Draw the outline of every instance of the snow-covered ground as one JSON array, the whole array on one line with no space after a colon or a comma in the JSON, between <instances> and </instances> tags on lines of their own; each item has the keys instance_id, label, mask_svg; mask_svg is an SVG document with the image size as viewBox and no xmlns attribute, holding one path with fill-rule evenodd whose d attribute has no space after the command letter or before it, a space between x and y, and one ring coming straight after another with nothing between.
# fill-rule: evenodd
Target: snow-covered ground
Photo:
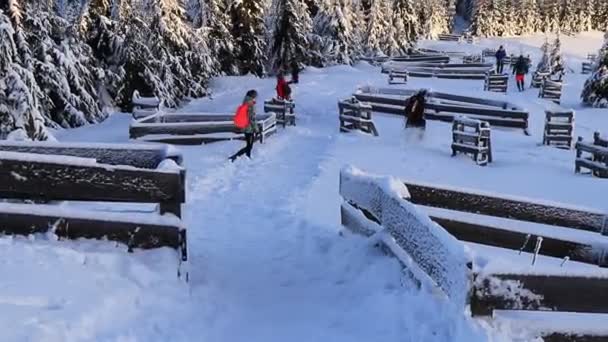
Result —
<instances>
[{"instance_id":1,"label":"snow-covered ground","mask_svg":"<svg viewBox=\"0 0 608 342\"><path fill-rule=\"evenodd\" d=\"M380 137L338 133L337 100L348 96L360 85L386 86L386 77L375 67L362 63L354 67L340 66L324 69L307 68L294 88L299 126L281 129L264 144L255 146L252 160L242 159L230 164L226 157L241 147L240 141L181 147L187 169L187 203L184 210L189 240L191 283L185 284L175 277L177 261L171 249L126 254L125 248L98 241L54 241L52 236L0 238L0 324L2 341L387 341L512 341L514 329L507 323L492 329L488 324L448 310L427 293L416 290L404 279L398 262L370 246L366 239L340 234L338 176L340 168L348 163L372 173L392 175L400 178L582 205L608 210L607 181L574 173L574 152L541 146L545 107L552 104L537 97L536 88L518 94L513 83L507 96L483 92L483 81L458 81L411 78L407 88L429 87L436 90L494 98L506 98L531 110L531 137L518 130L492 129L495 162L482 168L465 156L451 157L450 124L429 121L423 141L407 138L400 118L375 114L374 118ZM585 76L579 74L581 60L601 46L600 33L587 33L575 38L564 37L562 44L569 66L576 72L567 74L562 106L576 109L576 134L589 138L595 130L608 131L608 111L580 107L578 98ZM193 101L183 111L233 112L248 89L257 89L260 94L259 105L274 93L274 80L249 77L224 77L213 82L213 98ZM102 124L56 133L59 141L128 142L129 114L115 114ZM542 36L520 39L484 40L476 45L423 41L425 47L478 52L484 47L504 44L509 52L524 52L538 58ZM502 265L521 266L529 261L525 256L510 258L509 251L497 253ZM541 258L534 267L555 263L555 259ZM488 258L485 248L470 246L474 252Z\"/></svg>"}]
</instances>

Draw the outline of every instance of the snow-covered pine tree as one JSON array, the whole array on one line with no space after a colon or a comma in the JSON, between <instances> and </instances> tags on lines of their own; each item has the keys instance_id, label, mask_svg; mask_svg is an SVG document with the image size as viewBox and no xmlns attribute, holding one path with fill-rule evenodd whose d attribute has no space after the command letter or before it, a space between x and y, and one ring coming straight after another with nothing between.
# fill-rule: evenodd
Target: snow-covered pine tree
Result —
<instances>
[{"instance_id":1,"label":"snow-covered pine tree","mask_svg":"<svg viewBox=\"0 0 608 342\"><path fill-rule=\"evenodd\" d=\"M18 2L14 0L0 6L0 139L11 137L17 139L47 140L49 136L44 126L45 120L39 110L39 105L35 97L37 88L32 72L21 65L21 56L25 51L20 52L14 37L18 37L18 32L13 28L21 26L22 12ZM4 14L4 9L12 18ZM28 48L25 44L21 49Z\"/></svg>"},{"instance_id":2,"label":"snow-covered pine tree","mask_svg":"<svg viewBox=\"0 0 608 342\"><path fill-rule=\"evenodd\" d=\"M452 20L448 15L447 9L444 5L442 0L430 0L421 2L425 4L425 7L430 11L429 15L430 17L429 21L430 27L427 33L430 37L435 37L439 34L444 33L450 33L450 21ZM419 21L424 24L424 21Z\"/></svg>"},{"instance_id":3,"label":"snow-covered pine tree","mask_svg":"<svg viewBox=\"0 0 608 342\"><path fill-rule=\"evenodd\" d=\"M385 40L384 38L391 23L387 21L386 14L390 9L387 0L372 0L370 9L366 19L367 27L364 42L366 54L372 56L383 55L386 53Z\"/></svg>"},{"instance_id":4,"label":"snow-covered pine tree","mask_svg":"<svg viewBox=\"0 0 608 342\"><path fill-rule=\"evenodd\" d=\"M314 21L316 39L315 49L318 49L323 56L325 63L336 64L350 64L354 61L355 53L353 46L354 39L353 35L352 20L351 0L329 0L320 4L318 13Z\"/></svg>"},{"instance_id":5,"label":"snow-covered pine tree","mask_svg":"<svg viewBox=\"0 0 608 342\"><path fill-rule=\"evenodd\" d=\"M560 16L560 31L565 32L580 32L581 29L579 25L579 21L577 15L576 5L575 1L579 2L582 0L563 0Z\"/></svg>"},{"instance_id":6,"label":"snow-covered pine tree","mask_svg":"<svg viewBox=\"0 0 608 342\"><path fill-rule=\"evenodd\" d=\"M608 29L608 1L600 0L596 0L595 3L592 20L594 29L603 31Z\"/></svg>"},{"instance_id":7,"label":"snow-covered pine tree","mask_svg":"<svg viewBox=\"0 0 608 342\"><path fill-rule=\"evenodd\" d=\"M608 107L608 30L604 36L604 43L601 49L599 50L597 62L594 71L590 77L585 83L581 96L583 103L596 107L601 107L603 108Z\"/></svg>"},{"instance_id":8,"label":"snow-covered pine tree","mask_svg":"<svg viewBox=\"0 0 608 342\"><path fill-rule=\"evenodd\" d=\"M231 31L235 41L235 54L240 73L243 74L251 73L258 76L265 75L266 56L265 31L264 14L262 4L256 0L235 0L231 5L230 10L232 21L232 27Z\"/></svg>"},{"instance_id":9,"label":"snow-covered pine tree","mask_svg":"<svg viewBox=\"0 0 608 342\"><path fill-rule=\"evenodd\" d=\"M312 30L312 21L309 16L306 4L303 0L277 0L274 8L275 12L275 20L273 34L270 43L270 57L272 70L278 70L284 66L288 66L293 62L300 64L308 63L310 59L308 38Z\"/></svg>"},{"instance_id":10,"label":"snow-covered pine tree","mask_svg":"<svg viewBox=\"0 0 608 342\"><path fill-rule=\"evenodd\" d=\"M363 6L361 0L351 0L351 9L352 13L351 17L352 35L352 57L354 61L358 60L362 56L365 54L365 50L364 41L366 35L365 16Z\"/></svg>"},{"instance_id":11,"label":"snow-covered pine tree","mask_svg":"<svg viewBox=\"0 0 608 342\"><path fill-rule=\"evenodd\" d=\"M417 35L420 30L419 25L418 18L412 6L411 0L395 0L393 6L393 16L392 18L394 31L393 32L392 43L390 47L392 54L398 53L401 54L405 53L408 49L412 47L414 42L418 39Z\"/></svg>"},{"instance_id":12,"label":"snow-covered pine tree","mask_svg":"<svg viewBox=\"0 0 608 342\"><path fill-rule=\"evenodd\" d=\"M495 7L495 0L478 0L472 25L472 31L474 35L480 36L484 36L488 37L497 36L500 34L501 29L496 16L497 11Z\"/></svg>"},{"instance_id":13,"label":"snow-covered pine tree","mask_svg":"<svg viewBox=\"0 0 608 342\"><path fill-rule=\"evenodd\" d=\"M551 47L548 41L548 37L546 35L545 38L544 42L541 46L541 50L542 54L541 59L537 65L536 69L539 71L550 71L551 64L551 60L550 51Z\"/></svg>"},{"instance_id":14,"label":"snow-covered pine tree","mask_svg":"<svg viewBox=\"0 0 608 342\"><path fill-rule=\"evenodd\" d=\"M195 22L199 21L206 33L206 40L213 57L216 61L220 72L229 75L235 75L239 73L235 52L235 40L231 33L232 27L232 22L226 1L222 0L194 0L202 2L201 13L195 14L200 18L195 20Z\"/></svg>"},{"instance_id":15,"label":"snow-covered pine tree","mask_svg":"<svg viewBox=\"0 0 608 342\"><path fill-rule=\"evenodd\" d=\"M512 0L498 0L499 5L499 9L497 15L500 19L499 20L501 28L501 36L506 36L508 37L516 35L518 30L516 24L517 24L516 20L515 11L517 11L518 15L521 15L521 10L517 10L513 4Z\"/></svg>"},{"instance_id":16,"label":"snow-covered pine tree","mask_svg":"<svg viewBox=\"0 0 608 342\"><path fill-rule=\"evenodd\" d=\"M576 23L578 30L577 32L583 32L588 31L592 29L593 2L593 0L579 0L576 5L576 13L577 11L576 18L577 18Z\"/></svg>"},{"instance_id":17,"label":"snow-covered pine tree","mask_svg":"<svg viewBox=\"0 0 608 342\"><path fill-rule=\"evenodd\" d=\"M545 13L543 26L546 33L553 32L557 32L560 27L560 16L561 18L560 1L558 0L545 0Z\"/></svg>"},{"instance_id":18,"label":"snow-covered pine tree","mask_svg":"<svg viewBox=\"0 0 608 342\"><path fill-rule=\"evenodd\" d=\"M538 31L540 27L540 15L537 0L521 0L520 2L521 10L520 15L516 16L517 20L518 34L522 35L534 33Z\"/></svg>"}]
</instances>

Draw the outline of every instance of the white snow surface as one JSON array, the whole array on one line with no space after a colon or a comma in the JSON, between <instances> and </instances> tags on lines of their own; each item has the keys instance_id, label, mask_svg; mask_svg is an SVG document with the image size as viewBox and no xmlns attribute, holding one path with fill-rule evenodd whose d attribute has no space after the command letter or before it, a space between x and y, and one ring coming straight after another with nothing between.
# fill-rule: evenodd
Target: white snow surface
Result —
<instances>
[{"instance_id":1,"label":"white snow surface","mask_svg":"<svg viewBox=\"0 0 608 342\"><path fill-rule=\"evenodd\" d=\"M416 289L404 276L400 264L360 237L340 234L339 170L346 165L353 165L367 172L401 178L608 210L608 181L574 173L574 152L541 146L545 108L552 104L538 97L536 88L518 94L511 79L508 95L483 92L483 81L470 81L410 78L405 88L431 88L437 91L507 100L530 110L530 137L517 130L492 128L494 163L482 168L465 156L451 157L451 125L434 121L429 122L422 141L404 132L402 120L393 116L374 114L373 120L380 134L379 138L357 133L339 134L337 100L348 97L360 86L386 87L387 76L364 62L353 67L339 66L323 69L306 68L293 90L298 116L298 126L280 130L261 145L256 143L251 161L244 157L233 164L226 159L244 143L231 141L201 146L181 146L187 171L187 203L184 208L184 223L188 230L190 281L187 285L176 277L177 262L174 250L162 249L129 254L112 243L101 241L56 241L48 236L0 237L0 324L2 341L264 341L345 341L512 341L515 329L468 318L466 312L454 313L427 291ZM578 73L567 73L561 106L576 109L575 134L590 138L595 130L608 131L607 110L581 108L579 96L586 75L579 75L580 61L601 46L601 33L587 33L575 38L563 37L562 46L569 67ZM234 112L247 89L257 89L261 97L257 109L261 113L263 99L274 96L274 80L249 77L224 77L213 82L213 99L192 100L184 110L194 112ZM128 143L130 115L118 113L98 125L56 132L59 141ZM510 53L520 47L537 59L542 36L519 39L483 40L477 45L425 41L424 46L480 53L482 48L504 43ZM517 256L516 252L469 245L476 258L497 264L530 268L531 256ZM560 259L539 257L534 268L559 268ZM563 270L583 268L579 263L567 262Z\"/></svg>"}]
</instances>

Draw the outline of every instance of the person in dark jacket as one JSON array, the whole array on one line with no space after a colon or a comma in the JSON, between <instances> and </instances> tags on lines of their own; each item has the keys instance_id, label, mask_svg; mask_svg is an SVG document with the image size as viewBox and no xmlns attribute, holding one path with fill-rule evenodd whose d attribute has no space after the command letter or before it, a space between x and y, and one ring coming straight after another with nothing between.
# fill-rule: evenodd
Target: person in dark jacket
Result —
<instances>
[{"instance_id":1,"label":"person in dark jacket","mask_svg":"<svg viewBox=\"0 0 608 342\"><path fill-rule=\"evenodd\" d=\"M529 70L529 65L527 61L524 57L523 55L520 55L517 61L513 67L513 75L514 73L516 79L517 85L519 91L524 91L525 89L525 74L527 74Z\"/></svg>"},{"instance_id":2,"label":"person in dark jacket","mask_svg":"<svg viewBox=\"0 0 608 342\"><path fill-rule=\"evenodd\" d=\"M504 65L504 59L505 59L507 55L506 51L502 45L501 45L497 51L495 55L496 59L496 71L499 75L503 73Z\"/></svg>"},{"instance_id":3,"label":"person in dark jacket","mask_svg":"<svg viewBox=\"0 0 608 342\"><path fill-rule=\"evenodd\" d=\"M297 62L293 61L292 60L291 67L291 83L296 84L300 83L299 82L299 74L300 70Z\"/></svg>"},{"instance_id":4,"label":"person in dark jacket","mask_svg":"<svg viewBox=\"0 0 608 342\"><path fill-rule=\"evenodd\" d=\"M230 157L229 159L233 162L239 157L245 154L250 158L254 142L255 134L258 130L258 128L255 116L255 107L257 95L257 90L249 90L244 98L243 103L248 105L248 114L249 124L242 131L245 137L246 146Z\"/></svg>"},{"instance_id":5,"label":"person in dark jacket","mask_svg":"<svg viewBox=\"0 0 608 342\"><path fill-rule=\"evenodd\" d=\"M405 112L406 120L405 128L420 128L425 129L426 125L426 122L424 118L424 111L426 100L426 90L421 90L416 94L406 100Z\"/></svg>"}]
</instances>

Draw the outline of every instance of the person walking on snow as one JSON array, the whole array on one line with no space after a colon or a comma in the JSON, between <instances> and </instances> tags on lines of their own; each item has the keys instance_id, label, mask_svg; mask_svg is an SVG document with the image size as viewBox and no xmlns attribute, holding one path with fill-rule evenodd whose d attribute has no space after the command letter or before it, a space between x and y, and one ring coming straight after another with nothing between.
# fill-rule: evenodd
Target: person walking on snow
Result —
<instances>
[{"instance_id":1,"label":"person walking on snow","mask_svg":"<svg viewBox=\"0 0 608 342\"><path fill-rule=\"evenodd\" d=\"M249 90L246 94L242 104L237 111L237 117L241 110L246 111L246 116L248 120L246 126L241 130L244 134L246 146L230 157L230 161L234 162L237 158L245 154L250 158L254 142L255 134L258 130L255 115L255 107L257 95L258 95L256 90Z\"/></svg>"},{"instance_id":2,"label":"person walking on snow","mask_svg":"<svg viewBox=\"0 0 608 342\"><path fill-rule=\"evenodd\" d=\"M426 99L426 90L423 89L406 100L405 112L406 120L405 128L420 128L424 130L426 126L426 122L424 118L424 111Z\"/></svg>"},{"instance_id":3,"label":"person walking on snow","mask_svg":"<svg viewBox=\"0 0 608 342\"><path fill-rule=\"evenodd\" d=\"M289 86L289 82L286 81L282 72L283 71L280 71L277 76L277 83L276 88L277 98L280 100L290 100L291 98L291 89Z\"/></svg>"},{"instance_id":4,"label":"person walking on snow","mask_svg":"<svg viewBox=\"0 0 608 342\"><path fill-rule=\"evenodd\" d=\"M502 45L501 45L497 51L495 55L496 59L496 71L499 75L503 73L504 65L504 60L506 57L506 51Z\"/></svg>"},{"instance_id":5,"label":"person walking on snow","mask_svg":"<svg viewBox=\"0 0 608 342\"><path fill-rule=\"evenodd\" d=\"M525 90L525 74L527 74L529 70L529 65L523 55L520 55L517 61L513 67L513 73L515 77L517 84L518 89L520 92Z\"/></svg>"}]
</instances>

